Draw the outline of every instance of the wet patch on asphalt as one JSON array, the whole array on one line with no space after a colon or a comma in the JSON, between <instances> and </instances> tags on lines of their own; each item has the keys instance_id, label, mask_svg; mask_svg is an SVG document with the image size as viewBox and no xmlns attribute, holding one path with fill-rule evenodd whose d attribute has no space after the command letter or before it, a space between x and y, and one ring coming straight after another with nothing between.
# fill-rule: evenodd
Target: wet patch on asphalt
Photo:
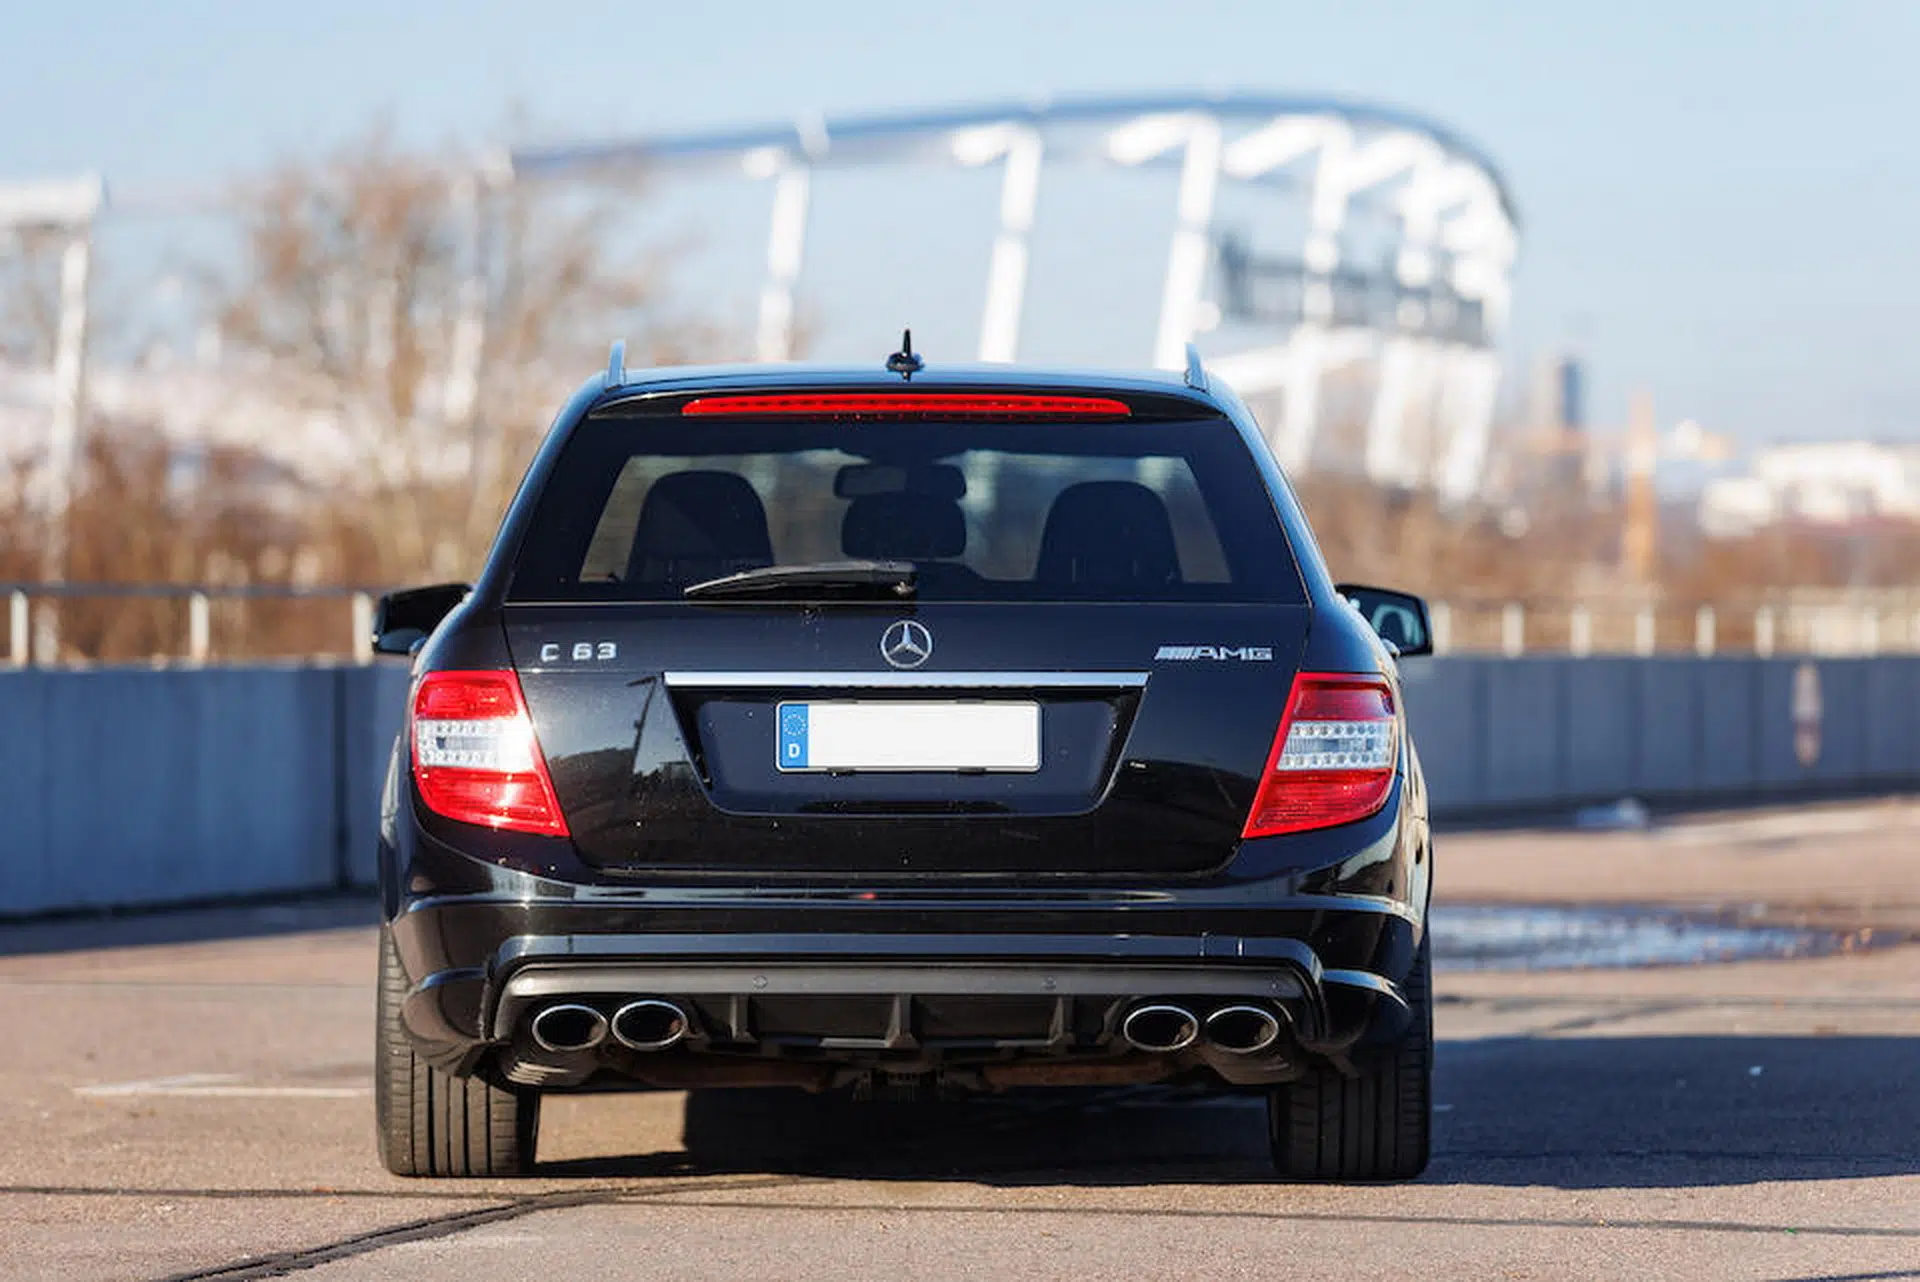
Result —
<instances>
[{"instance_id":1,"label":"wet patch on asphalt","mask_svg":"<svg viewBox=\"0 0 1920 1282\"><path fill-rule=\"evenodd\" d=\"M1658 907L1436 904L1430 913L1436 967L1454 970L1554 970L1697 964L1773 958L1807 957L1897 942L1890 936L1743 922L1738 916L1692 913Z\"/></svg>"}]
</instances>

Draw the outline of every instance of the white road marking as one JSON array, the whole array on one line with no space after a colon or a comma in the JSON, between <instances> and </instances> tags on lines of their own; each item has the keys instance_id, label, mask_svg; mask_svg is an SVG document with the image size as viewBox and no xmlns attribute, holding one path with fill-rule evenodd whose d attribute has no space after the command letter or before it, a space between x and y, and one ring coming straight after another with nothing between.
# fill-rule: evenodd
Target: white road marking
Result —
<instances>
[{"instance_id":1,"label":"white road marking","mask_svg":"<svg viewBox=\"0 0 1920 1282\"><path fill-rule=\"evenodd\" d=\"M372 1093L370 1087L321 1087L246 1085L238 1075L195 1073L152 1079L74 1087L74 1095L89 1098L190 1097L205 1098L300 1098L331 1099L362 1098Z\"/></svg>"}]
</instances>

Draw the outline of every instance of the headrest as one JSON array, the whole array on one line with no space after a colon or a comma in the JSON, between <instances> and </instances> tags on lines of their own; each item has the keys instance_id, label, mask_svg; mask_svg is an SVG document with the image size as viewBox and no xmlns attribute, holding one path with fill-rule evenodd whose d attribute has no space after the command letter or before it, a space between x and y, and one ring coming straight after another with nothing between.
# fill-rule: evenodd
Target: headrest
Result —
<instances>
[{"instance_id":1,"label":"headrest","mask_svg":"<svg viewBox=\"0 0 1920 1282\"><path fill-rule=\"evenodd\" d=\"M743 476L724 471L694 470L669 474L656 480L647 491L636 526L627 572L627 581L691 583L773 563L766 511L753 487Z\"/></svg>"},{"instance_id":2,"label":"headrest","mask_svg":"<svg viewBox=\"0 0 1920 1282\"><path fill-rule=\"evenodd\" d=\"M1082 482L1064 489L1054 501L1045 523L1035 574L1036 581L1058 585L1160 586L1180 581L1178 553L1165 505L1154 491L1133 481Z\"/></svg>"},{"instance_id":3,"label":"headrest","mask_svg":"<svg viewBox=\"0 0 1920 1282\"><path fill-rule=\"evenodd\" d=\"M882 494L853 499L848 505L842 522L842 545L845 556L878 560L928 560L959 557L965 552L967 536L965 517L957 502L909 494Z\"/></svg>"}]
</instances>

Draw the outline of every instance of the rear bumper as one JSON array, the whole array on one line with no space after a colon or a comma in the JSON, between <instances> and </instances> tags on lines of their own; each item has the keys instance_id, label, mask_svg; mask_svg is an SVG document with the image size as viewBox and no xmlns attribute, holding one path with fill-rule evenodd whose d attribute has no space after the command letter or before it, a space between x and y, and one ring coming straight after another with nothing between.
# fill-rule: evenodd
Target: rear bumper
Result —
<instances>
[{"instance_id":1,"label":"rear bumper","mask_svg":"<svg viewBox=\"0 0 1920 1282\"><path fill-rule=\"evenodd\" d=\"M1118 1028L1132 1006L1163 1001L1186 1004L1200 1017L1224 1004L1255 1003L1285 1022L1285 1043L1260 1063L1189 1048L1146 1065L1176 1074L1201 1069L1240 1083L1280 1080L1314 1058L1333 1059L1400 1033L1409 1014L1401 986L1423 941L1431 859L1422 817L1397 801L1375 818L1345 828L1246 842L1227 865L1207 875L1118 879L840 876L811 878L601 870L581 864L568 842L506 836L473 850L457 848L396 813L381 854L384 909L410 989L401 1020L416 1048L437 1067L555 1088L636 1081L659 1086L749 1082L769 1066L913 1073L1027 1064L1127 1073L1142 1067ZM669 1050L641 1056L609 1043L570 1057L536 1054L530 1019L545 1004L592 1005L609 1024L622 1002L656 997L685 1009L688 1034Z\"/></svg>"},{"instance_id":2,"label":"rear bumper","mask_svg":"<svg viewBox=\"0 0 1920 1282\"><path fill-rule=\"evenodd\" d=\"M884 928L897 913L863 910L871 930L610 930L628 913L605 905L502 903L491 898L423 901L393 923L402 955L423 958L450 941L493 945L469 964L427 968L402 1007L403 1024L426 1057L456 1072L493 1071L509 1080L556 1090L610 1077L665 1087L724 1081L831 1085L836 1070L974 1072L988 1082L1155 1079L1203 1069L1243 1085L1285 1079L1307 1062L1394 1038L1407 1026L1409 1011L1399 982L1418 942L1418 921L1403 905L1368 899L1303 895L1256 912L1263 923L1299 933L1174 932L1141 919L1140 904L971 905L979 928L963 933ZM1143 1058L1118 1032L1128 1010L1155 1002L1174 1002L1201 1018L1225 1006L1252 1003L1281 1017L1284 1039L1260 1056L1227 1055L1202 1042L1177 1054ZM529 1032L533 1015L556 1002L588 1005L608 1016L639 997L670 1001L689 1013L689 1033L670 1051L642 1055L613 1044L561 1055L537 1047ZM708 905L702 917L739 921L745 910ZM1022 1078L1011 1063L1048 1064ZM1212 914L1227 922L1246 918L1239 909ZM601 929L566 930L569 919Z\"/></svg>"}]
</instances>

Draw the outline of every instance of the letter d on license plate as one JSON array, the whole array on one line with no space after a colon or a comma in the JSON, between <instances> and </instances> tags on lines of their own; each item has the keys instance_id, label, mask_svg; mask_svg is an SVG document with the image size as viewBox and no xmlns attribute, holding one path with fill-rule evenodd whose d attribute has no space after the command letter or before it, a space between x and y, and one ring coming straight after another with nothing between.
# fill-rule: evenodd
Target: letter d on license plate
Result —
<instances>
[{"instance_id":1,"label":"letter d on license plate","mask_svg":"<svg viewBox=\"0 0 1920 1282\"><path fill-rule=\"evenodd\" d=\"M1037 702L936 702L848 701L844 702L783 702L776 709L776 766L783 771L948 771L971 770L1027 772L1038 771L1040 760L1040 716Z\"/></svg>"}]
</instances>

